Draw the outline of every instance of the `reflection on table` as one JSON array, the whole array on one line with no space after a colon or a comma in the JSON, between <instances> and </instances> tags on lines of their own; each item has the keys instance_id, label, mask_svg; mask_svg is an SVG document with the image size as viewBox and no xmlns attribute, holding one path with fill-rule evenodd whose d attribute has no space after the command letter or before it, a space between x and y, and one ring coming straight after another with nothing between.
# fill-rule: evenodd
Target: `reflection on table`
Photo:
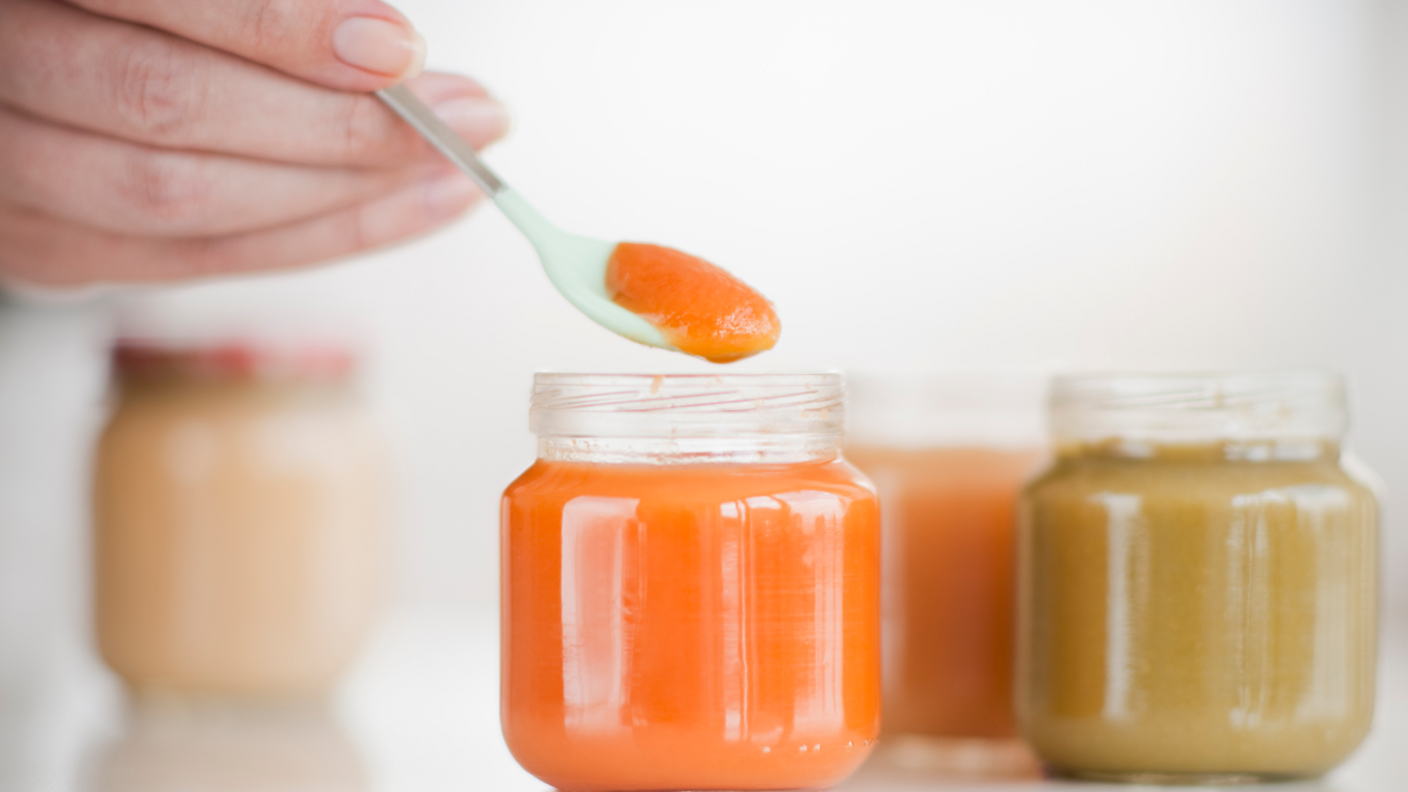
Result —
<instances>
[{"instance_id":1,"label":"reflection on table","mask_svg":"<svg viewBox=\"0 0 1408 792\"><path fill-rule=\"evenodd\" d=\"M286 792L361 792L370 788L361 754L322 705L270 706L265 705L173 701L139 701L129 705L122 734L97 747L86 787L93 792Z\"/></svg>"}]
</instances>

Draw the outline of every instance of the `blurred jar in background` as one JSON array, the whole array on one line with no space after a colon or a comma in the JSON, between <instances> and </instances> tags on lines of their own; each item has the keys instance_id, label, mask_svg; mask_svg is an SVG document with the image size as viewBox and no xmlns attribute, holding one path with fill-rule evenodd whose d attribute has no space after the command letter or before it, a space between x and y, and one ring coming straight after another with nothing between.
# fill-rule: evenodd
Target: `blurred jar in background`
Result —
<instances>
[{"instance_id":1,"label":"blurred jar in background","mask_svg":"<svg viewBox=\"0 0 1408 792\"><path fill-rule=\"evenodd\" d=\"M868 755L879 727L879 524L874 491L839 454L845 395L840 375L537 375L531 424L539 439L539 460L506 489L502 506L502 726L511 753L525 769L548 784L575 792L639 790L772 790L828 788L853 772Z\"/></svg>"},{"instance_id":2,"label":"blurred jar in background","mask_svg":"<svg viewBox=\"0 0 1408 792\"><path fill-rule=\"evenodd\" d=\"M1036 769L1029 755L1016 743L1012 699L1015 575L1015 503L1021 485L1043 460L1042 379L1034 374L952 374L852 376L849 394L851 409L845 454L874 481L882 503L883 549L883 727L885 756L902 764L946 771L1026 773Z\"/></svg>"},{"instance_id":3,"label":"blurred jar in background","mask_svg":"<svg viewBox=\"0 0 1408 792\"><path fill-rule=\"evenodd\" d=\"M113 346L112 359L115 406L98 444L93 494L96 639L103 659L134 689L218 696L304 697L324 694L351 662L368 629L379 596L386 468L381 447L354 390L355 355L343 344L246 342L201 344L124 339Z\"/></svg>"},{"instance_id":4,"label":"blurred jar in background","mask_svg":"<svg viewBox=\"0 0 1408 792\"><path fill-rule=\"evenodd\" d=\"M1051 467L1023 492L1019 540L1018 714L1022 733L1044 761L1066 775L1135 782L1224 783L1320 775L1345 759L1368 733L1373 714L1377 633L1378 514L1375 495L1342 462L1341 443L1346 424L1344 389L1338 376L1313 374L1072 376L1053 382L1050 419L1058 453Z\"/></svg>"}]
</instances>

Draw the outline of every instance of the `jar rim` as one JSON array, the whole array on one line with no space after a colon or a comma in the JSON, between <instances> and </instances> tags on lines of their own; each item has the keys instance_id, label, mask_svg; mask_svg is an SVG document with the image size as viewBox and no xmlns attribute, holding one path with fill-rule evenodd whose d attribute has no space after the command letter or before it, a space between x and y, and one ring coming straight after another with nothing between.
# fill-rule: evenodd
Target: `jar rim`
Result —
<instances>
[{"instance_id":1,"label":"jar rim","mask_svg":"<svg viewBox=\"0 0 1408 792\"><path fill-rule=\"evenodd\" d=\"M1042 447L1047 441L1045 408L1048 378L1043 371L1010 369L852 371L847 373L847 444L911 448L967 446L1022 449Z\"/></svg>"},{"instance_id":2,"label":"jar rim","mask_svg":"<svg viewBox=\"0 0 1408 792\"><path fill-rule=\"evenodd\" d=\"M685 374L539 373L535 373L529 427L540 436L589 437L734 437L790 435L839 436L844 428L845 381L840 373L770 374L765 373Z\"/></svg>"},{"instance_id":3,"label":"jar rim","mask_svg":"<svg viewBox=\"0 0 1408 792\"><path fill-rule=\"evenodd\" d=\"M1052 379L1048 405L1052 433L1058 439L1089 441L1117 438L1172 442L1194 442L1212 439L1247 440L1289 438L1339 439L1347 427L1344 377L1328 371L1271 371L1267 372L1123 373L1061 374Z\"/></svg>"},{"instance_id":4,"label":"jar rim","mask_svg":"<svg viewBox=\"0 0 1408 792\"><path fill-rule=\"evenodd\" d=\"M356 351L350 343L330 339L273 341L236 336L205 340L132 336L120 336L112 342L109 355L115 373L121 378L150 379L201 379L255 381L312 381L345 380L354 373L358 363Z\"/></svg>"}]
</instances>

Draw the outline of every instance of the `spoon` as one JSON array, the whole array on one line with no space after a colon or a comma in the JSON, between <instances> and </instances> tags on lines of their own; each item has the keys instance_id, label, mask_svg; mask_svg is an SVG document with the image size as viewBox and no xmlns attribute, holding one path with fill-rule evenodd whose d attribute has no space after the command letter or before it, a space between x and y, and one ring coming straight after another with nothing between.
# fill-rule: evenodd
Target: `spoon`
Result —
<instances>
[{"instance_id":1,"label":"spoon","mask_svg":"<svg viewBox=\"0 0 1408 792\"><path fill-rule=\"evenodd\" d=\"M375 92L379 98L473 180L532 244L551 283L568 301L596 323L623 337L651 347L679 351L657 328L640 316L616 304L607 293L606 276L608 261L617 244L569 233L550 222L516 191L507 185L480 160L471 146L402 84Z\"/></svg>"}]
</instances>

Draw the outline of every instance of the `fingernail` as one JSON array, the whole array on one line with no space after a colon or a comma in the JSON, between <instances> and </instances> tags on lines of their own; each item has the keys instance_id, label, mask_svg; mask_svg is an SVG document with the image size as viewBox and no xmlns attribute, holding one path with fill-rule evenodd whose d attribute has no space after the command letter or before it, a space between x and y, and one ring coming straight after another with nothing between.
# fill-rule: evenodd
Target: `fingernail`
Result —
<instances>
[{"instance_id":1,"label":"fingernail","mask_svg":"<svg viewBox=\"0 0 1408 792\"><path fill-rule=\"evenodd\" d=\"M333 49L339 59L354 67L379 74L406 79L417 75L423 67L426 54L426 42L413 28L383 19L370 17L352 17L339 24L333 34Z\"/></svg>"},{"instance_id":2,"label":"fingernail","mask_svg":"<svg viewBox=\"0 0 1408 792\"><path fill-rule=\"evenodd\" d=\"M434 113L457 131L470 137L487 141L503 136L509 128L510 118L507 108L496 100L482 97L458 97L440 102L433 107Z\"/></svg>"},{"instance_id":3,"label":"fingernail","mask_svg":"<svg viewBox=\"0 0 1408 792\"><path fill-rule=\"evenodd\" d=\"M458 214L481 193L467 177L460 172L426 181L423 190L423 198L427 215L433 219L440 219Z\"/></svg>"}]
</instances>

